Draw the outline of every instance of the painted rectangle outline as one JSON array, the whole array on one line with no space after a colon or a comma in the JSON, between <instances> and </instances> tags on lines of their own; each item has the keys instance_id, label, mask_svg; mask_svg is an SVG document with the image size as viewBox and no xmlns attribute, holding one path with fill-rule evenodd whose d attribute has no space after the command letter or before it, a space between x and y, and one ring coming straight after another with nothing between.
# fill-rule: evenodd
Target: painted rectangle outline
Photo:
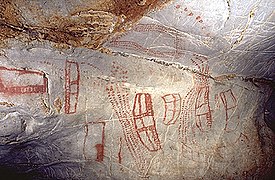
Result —
<instances>
[{"instance_id":1,"label":"painted rectangle outline","mask_svg":"<svg viewBox=\"0 0 275 180\"><path fill-rule=\"evenodd\" d=\"M79 65L77 62L66 60L65 67L65 113L68 114L72 114L76 113L77 106L78 102L79 92L80 71ZM72 65L75 65L76 67L77 76L76 74L76 80L71 81L71 75L70 73ZM73 110L71 110L71 100L73 96L75 98L75 102L73 108ZM71 87L72 85L76 85L76 92L71 93Z\"/></svg>"},{"instance_id":2,"label":"painted rectangle outline","mask_svg":"<svg viewBox=\"0 0 275 180\"><path fill-rule=\"evenodd\" d=\"M1 66L0 67L0 71L3 71L18 72L20 76L21 75L26 74L30 74L37 75L43 78L43 84L37 85L37 84L22 86L13 86L5 87L3 83L2 82L3 78L2 80L0 76L0 92L10 94L12 95L17 94L30 94L45 93L47 92L48 84L48 80L45 75L45 73L36 71L19 69L13 68L9 68ZM35 89L36 87L36 91Z\"/></svg>"}]
</instances>

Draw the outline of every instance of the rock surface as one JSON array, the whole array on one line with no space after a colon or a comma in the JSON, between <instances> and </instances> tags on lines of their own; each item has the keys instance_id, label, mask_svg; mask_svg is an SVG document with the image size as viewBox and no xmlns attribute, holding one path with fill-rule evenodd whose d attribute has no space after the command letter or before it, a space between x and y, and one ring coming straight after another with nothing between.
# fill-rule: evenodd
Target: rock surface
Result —
<instances>
[{"instance_id":1,"label":"rock surface","mask_svg":"<svg viewBox=\"0 0 275 180\"><path fill-rule=\"evenodd\" d=\"M274 168L274 74L275 70L274 27L274 2L266 0L260 1L247 1L245 6L240 0L230 1L121 1L59 1L55 0L49 1L36 0L29 3L19 0L8 1L1 0L0 11L1 48L0 55L0 125L0 163L2 175L8 172L17 173L21 178L38 179L225 179L269 179ZM113 4L108 9L106 3Z\"/></svg>"}]
</instances>

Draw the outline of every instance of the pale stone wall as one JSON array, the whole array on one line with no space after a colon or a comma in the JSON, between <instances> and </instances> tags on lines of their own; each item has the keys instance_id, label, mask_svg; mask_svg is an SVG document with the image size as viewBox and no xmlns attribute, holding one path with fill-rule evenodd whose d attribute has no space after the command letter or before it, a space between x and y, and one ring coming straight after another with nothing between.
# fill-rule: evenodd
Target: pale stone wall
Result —
<instances>
[{"instance_id":1,"label":"pale stone wall","mask_svg":"<svg viewBox=\"0 0 275 180\"><path fill-rule=\"evenodd\" d=\"M274 87L274 49L272 44L274 37L274 2L265 0L260 2L250 1L245 5L241 5L241 1L174 1L169 3L161 10L152 12L144 16L133 26L134 20L123 23L114 12L81 11L81 21L69 13L79 3L70 1L66 4L60 1L44 5L40 13L48 18L58 9L62 8L57 16L64 16L59 22L72 20L79 25L88 18L92 21L106 15L111 22L126 28L102 35L99 44L87 39L67 39L67 42L56 42L57 35L47 30L52 30L58 26L50 23L51 27L37 27L39 13L28 11L29 6L21 1L14 1L20 11L25 23L29 23L29 34L15 25L5 25L5 19L0 18L0 28L9 28L22 34L6 40L0 52L0 170L7 168L19 173L28 174L34 179L207 179L262 179L268 177L274 163L274 132L267 126L265 119L268 114L270 124L274 123L271 103L266 103ZM85 34L85 30L75 29L69 32ZM91 31L89 38L96 39L94 35L100 31ZM47 33L51 34L55 37L46 38ZM106 29L111 27L100 24ZM7 36L3 30L1 35ZM116 20L110 20L109 15ZM45 37L39 37L44 33Z\"/></svg>"}]
</instances>

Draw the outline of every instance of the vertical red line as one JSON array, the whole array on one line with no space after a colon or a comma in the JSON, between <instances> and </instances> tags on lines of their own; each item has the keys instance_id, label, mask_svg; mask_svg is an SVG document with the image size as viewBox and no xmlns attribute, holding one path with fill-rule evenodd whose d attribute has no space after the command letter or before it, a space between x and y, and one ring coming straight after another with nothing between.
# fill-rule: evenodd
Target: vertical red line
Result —
<instances>
[{"instance_id":1,"label":"vertical red line","mask_svg":"<svg viewBox=\"0 0 275 180\"><path fill-rule=\"evenodd\" d=\"M173 122L174 117L175 119L176 107L177 109L176 104L176 98L174 94L172 94L173 100L173 113L172 118L169 123L170 124L172 120Z\"/></svg>"},{"instance_id":2,"label":"vertical red line","mask_svg":"<svg viewBox=\"0 0 275 180\"><path fill-rule=\"evenodd\" d=\"M65 67L65 113L68 114L72 114L76 112L78 102L79 92L80 71L79 64L76 62L74 62L66 60ZM75 68L76 68L76 80L74 80L74 78L71 77L71 73L72 65L76 65L72 67ZM72 95L75 99L75 103L73 105L74 110L71 110L71 101L72 97L71 97ZM71 93L71 85L76 85L76 92ZM72 82L71 79L73 79L73 80Z\"/></svg>"},{"instance_id":3,"label":"vertical red line","mask_svg":"<svg viewBox=\"0 0 275 180\"><path fill-rule=\"evenodd\" d=\"M168 125L169 123L170 122L165 123L165 122L167 118L166 115L167 117L167 109L168 111L167 103L165 97L167 96L163 96L162 98L164 102L164 108L165 106L164 114L163 123Z\"/></svg>"},{"instance_id":4,"label":"vertical red line","mask_svg":"<svg viewBox=\"0 0 275 180\"><path fill-rule=\"evenodd\" d=\"M119 164L123 163L122 162L122 137L120 137L119 140L119 146L118 159Z\"/></svg>"},{"instance_id":5,"label":"vertical red line","mask_svg":"<svg viewBox=\"0 0 275 180\"><path fill-rule=\"evenodd\" d=\"M151 95L147 93L145 95L145 113L144 117L147 116L151 116L153 122L153 127L155 127L154 119L152 118L154 118L152 114L152 108ZM154 142L155 140L154 132L152 126L152 125L148 125L150 126L146 128L149 128L145 131L146 133L147 138L148 136L148 140L154 149L154 144L151 139L149 133L150 130L154 138ZM142 126L145 127L145 125ZM144 122L143 123L144 125Z\"/></svg>"},{"instance_id":6,"label":"vertical red line","mask_svg":"<svg viewBox=\"0 0 275 180\"><path fill-rule=\"evenodd\" d=\"M76 67L77 71L77 81L76 79L77 85L76 83L77 87L77 92L75 96L76 100L76 102L74 106L74 112L76 112L78 99L79 93L79 87L80 77L79 64L75 62Z\"/></svg>"},{"instance_id":7,"label":"vertical red line","mask_svg":"<svg viewBox=\"0 0 275 180\"><path fill-rule=\"evenodd\" d=\"M101 122L102 126L103 124L102 131L102 139L101 144L97 144L96 146L97 152L97 157L96 161L101 162L103 161L104 157L104 151L105 135L105 122Z\"/></svg>"},{"instance_id":8,"label":"vertical red line","mask_svg":"<svg viewBox=\"0 0 275 180\"><path fill-rule=\"evenodd\" d=\"M138 100L139 109L138 110L139 113L138 116L141 116L142 112L141 96L143 96L141 94L137 94Z\"/></svg>"},{"instance_id":9,"label":"vertical red line","mask_svg":"<svg viewBox=\"0 0 275 180\"><path fill-rule=\"evenodd\" d=\"M65 65L65 113L68 114L70 113L70 74L69 74L70 72L71 64L69 64L68 60L66 60Z\"/></svg>"},{"instance_id":10,"label":"vertical red line","mask_svg":"<svg viewBox=\"0 0 275 180\"><path fill-rule=\"evenodd\" d=\"M226 118L226 124L224 130L228 129L227 128L228 120L228 114L227 110L228 112L227 103L226 97L224 92L221 92L220 95L222 102L224 106Z\"/></svg>"}]
</instances>

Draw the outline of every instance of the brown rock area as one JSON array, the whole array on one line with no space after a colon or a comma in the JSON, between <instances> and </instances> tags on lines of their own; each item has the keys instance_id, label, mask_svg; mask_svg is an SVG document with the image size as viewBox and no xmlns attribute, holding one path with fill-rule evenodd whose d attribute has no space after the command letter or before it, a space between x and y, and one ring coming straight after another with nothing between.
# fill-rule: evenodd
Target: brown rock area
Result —
<instances>
[{"instance_id":1,"label":"brown rock area","mask_svg":"<svg viewBox=\"0 0 275 180\"><path fill-rule=\"evenodd\" d=\"M28 2L20 0L0 0L0 17L1 39L3 40L7 38L23 38L29 40L47 40L55 43L59 45L67 45L75 47L85 47L93 49L99 49L104 42L115 34L123 32L131 27L135 23L145 14L154 9L162 7L167 2L163 1L164 2L153 0L144 1L134 0L124 0L114 1L110 0L104 1L88 1L80 3L79 4L73 1L69 1L67 6L68 8L65 12L60 10L61 7L53 3L50 7L45 6L45 3L51 3L51 1L46 1L43 5L43 1L38 0Z\"/></svg>"}]
</instances>

